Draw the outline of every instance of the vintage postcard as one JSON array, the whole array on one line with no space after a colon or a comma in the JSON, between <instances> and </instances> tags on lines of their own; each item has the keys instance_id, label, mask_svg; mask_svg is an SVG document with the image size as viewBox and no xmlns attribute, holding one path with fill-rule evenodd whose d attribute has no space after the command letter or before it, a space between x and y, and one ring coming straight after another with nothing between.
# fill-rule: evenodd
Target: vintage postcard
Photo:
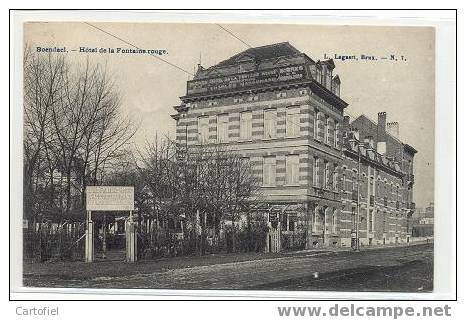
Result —
<instances>
[{"instance_id":1,"label":"vintage postcard","mask_svg":"<svg viewBox=\"0 0 466 320\"><path fill-rule=\"evenodd\" d=\"M380 292L432 292L434 277L435 48L436 40L434 27L272 24L72 22L30 22L23 24L23 229L23 287L134 289L207 289Z\"/></svg>"}]
</instances>

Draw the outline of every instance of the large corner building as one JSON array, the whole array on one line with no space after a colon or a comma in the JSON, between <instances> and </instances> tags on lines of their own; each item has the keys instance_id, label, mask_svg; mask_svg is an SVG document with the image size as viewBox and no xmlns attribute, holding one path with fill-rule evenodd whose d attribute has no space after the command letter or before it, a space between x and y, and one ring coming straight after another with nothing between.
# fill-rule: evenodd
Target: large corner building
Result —
<instances>
[{"instance_id":1,"label":"large corner building","mask_svg":"<svg viewBox=\"0 0 466 320\"><path fill-rule=\"evenodd\" d=\"M409 241L409 218L414 208L412 193L414 180L413 165L415 149L399 140L397 123L387 123L386 114L381 112L376 123L363 115L351 122L344 111L348 105L340 96L340 80L332 60L315 61L286 42L246 50L209 68L199 67L193 79L187 82L187 93L181 98L181 104L175 107L176 133L177 142L188 146L203 143L223 143L249 160L262 185L260 210L268 215L271 237L268 241L268 251L281 250L280 237L304 233L304 247L329 246L350 246L357 235L361 245L381 244Z\"/></svg>"}]
</instances>

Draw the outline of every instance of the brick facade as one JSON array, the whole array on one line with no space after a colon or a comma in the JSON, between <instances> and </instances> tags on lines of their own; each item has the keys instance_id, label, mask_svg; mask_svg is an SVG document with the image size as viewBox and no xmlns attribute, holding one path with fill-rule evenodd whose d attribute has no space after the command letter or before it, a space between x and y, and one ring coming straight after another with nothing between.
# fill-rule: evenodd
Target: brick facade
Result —
<instances>
[{"instance_id":1,"label":"brick facade","mask_svg":"<svg viewBox=\"0 0 466 320\"><path fill-rule=\"evenodd\" d=\"M407 219L412 208L412 161L416 150L400 142L364 116L357 119L350 124L343 112L347 105L339 96L340 78L332 75L334 67L333 60L316 62L287 43L249 49L208 69L199 68L193 80L188 83L187 94L181 98L182 103L175 107L176 133L177 143L189 146L201 143L224 143L250 161L255 175L263 182L261 202L268 208L267 213L280 218L279 229L283 234L301 232L306 236L306 248L324 245L349 246L354 229L357 207L353 190L359 178L359 196L360 238L362 244L394 242L407 238ZM386 155L379 154L376 147L379 142L386 142ZM377 140L358 139L358 134L365 137L376 136Z\"/></svg>"}]
</instances>

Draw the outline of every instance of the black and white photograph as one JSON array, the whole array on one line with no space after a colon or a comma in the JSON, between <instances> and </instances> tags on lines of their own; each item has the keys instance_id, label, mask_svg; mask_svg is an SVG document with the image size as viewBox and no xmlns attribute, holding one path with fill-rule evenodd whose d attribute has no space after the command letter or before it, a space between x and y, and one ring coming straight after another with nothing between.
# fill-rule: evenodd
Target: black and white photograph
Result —
<instances>
[{"instance_id":1,"label":"black and white photograph","mask_svg":"<svg viewBox=\"0 0 466 320\"><path fill-rule=\"evenodd\" d=\"M431 293L434 289L435 203L436 28L429 26L288 24L61 21L30 21L23 23L22 74L22 251L22 286L26 288L52 288L298 291ZM443 219L453 218L455 212L441 212Z\"/></svg>"}]
</instances>

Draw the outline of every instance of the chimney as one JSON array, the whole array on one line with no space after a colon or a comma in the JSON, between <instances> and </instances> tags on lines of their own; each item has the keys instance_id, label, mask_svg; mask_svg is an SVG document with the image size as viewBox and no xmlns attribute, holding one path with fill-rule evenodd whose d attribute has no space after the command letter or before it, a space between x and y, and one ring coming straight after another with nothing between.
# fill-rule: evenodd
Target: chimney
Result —
<instances>
[{"instance_id":1,"label":"chimney","mask_svg":"<svg viewBox=\"0 0 466 320\"><path fill-rule=\"evenodd\" d=\"M386 112L379 112L378 114L377 133L377 142L380 142L385 141L386 122L387 117Z\"/></svg>"},{"instance_id":2,"label":"chimney","mask_svg":"<svg viewBox=\"0 0 466 320\"><path fill-rule=\"evenodd\" d=\"M399 136L399 123L397 122L389 122L391 123L387 123L387 132L396 138L400 137Z\"/></svg>"},{"instance_id":3,"label":"chimney","mask_svg":"<svg viewBox=\"0 0 466 320\"><path fill-rule=\"evenodd\" d=\"M385 155L386 153L386 142L382 141L384 142L377 142L377 153L382 154L380 155Z\"/></svg>"},{"instance_id":4,"label":"chimney","mask_svg":"<svg viewBox=\"0 0 466 320\"><path fill-rule=\"evenodd\" d=\"M349 125L350 120L350 116L344 116L344 121L342 122L346 125Z\"/></svg>"}]
</instances>

